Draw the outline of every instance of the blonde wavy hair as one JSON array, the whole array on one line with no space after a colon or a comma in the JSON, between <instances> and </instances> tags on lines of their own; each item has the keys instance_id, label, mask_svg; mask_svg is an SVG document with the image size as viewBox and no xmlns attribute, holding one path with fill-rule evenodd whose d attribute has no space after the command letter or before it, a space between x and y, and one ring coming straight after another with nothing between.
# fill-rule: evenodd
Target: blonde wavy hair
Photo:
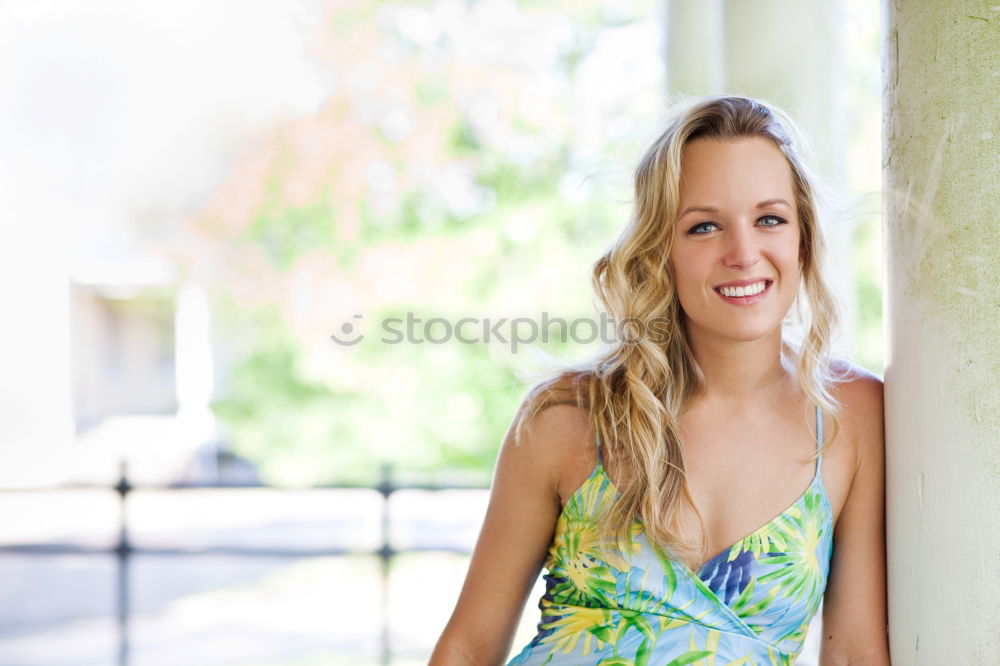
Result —
<instances>
[{"instance_id":1,"label":"blonde wavy hair","mask_svg":"<svg viewBox=\"0 0 1000 666\"><path fill-rule=\"evenodd\" d=\"M800 135L793 121L778 108L748 97L716 95L688 99L643 156L635 172L633 213L625 230L593 267L591 282L595 292L611 319L641 330L657 329L658 336L618 334L618 342L586 361L561 368L529 391L512 423L515 444L521 441L524 424L544 407L572 403L586 410L606 456L614 459L619 497L597 518L597 541L606 558L631 550L635 519L640 520L650 544L686 561L700 560L704 542L704 523L687 489L678 423L687 403L704 389L704 379L685 333L670 256L679 198L682 147L698 137L726 141L757 137L768 139L784 153L791 170L800 227L802 278L796 300L805 333L798 345L783 339L782 356L794 357L800 389L827 415L833 426L824 439L824 451L840 430L839 405L830 388L845 375L828 354L838 316L836 303L822 276L826 246L817 220L816 188L819 181L804 163L792 140ZM696 517L701 527L696 538L684 529L684 506ZM800 312L802 300L809 306L807 315Z\"/></svg>"}]
</instances>

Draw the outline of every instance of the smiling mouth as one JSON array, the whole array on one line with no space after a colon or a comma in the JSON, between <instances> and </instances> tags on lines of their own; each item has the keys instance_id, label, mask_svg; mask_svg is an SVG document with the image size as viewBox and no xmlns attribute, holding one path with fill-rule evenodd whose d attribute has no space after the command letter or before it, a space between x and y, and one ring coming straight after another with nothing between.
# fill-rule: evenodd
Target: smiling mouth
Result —
<instances>
[{"instance_id":1,"label":"smiling mouth","mask_svg":"<svg viewBox=\"0 0 1000 666\"><path fill-rule=\"evenodd\" d=\"M712 289L724 300L730 303L740 305L747 305L755 303L763 299L768 292L773 282L772 280L763 280L757 283L743 287L717 287Z\"/></svg>"}]
</instances>

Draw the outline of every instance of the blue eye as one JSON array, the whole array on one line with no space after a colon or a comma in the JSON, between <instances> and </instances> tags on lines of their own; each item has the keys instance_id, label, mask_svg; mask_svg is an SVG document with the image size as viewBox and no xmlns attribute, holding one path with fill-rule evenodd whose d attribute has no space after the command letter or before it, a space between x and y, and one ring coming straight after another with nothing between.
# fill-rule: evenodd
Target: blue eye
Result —
<instances>
[{"instance_id":1,"label":"blue eye","mask_svg":"<svg viewBox=\"0 0 1000 666\"><path fill-rule=\"evenodd\" d=\"M773 224L765 224L762 226L769 227L776 227L783 224L787 224L787 221L777 216L773 215L768 215L759 219L763 220L768 220L768 219L777 221Z\"/></svg>"},{"instance_id":2,"label":"blue eye","mask_svg":"<svg viewBox=\"0 0 1000 666\"><path fill-rule=\"evenodd\" d=\"M706 226L716 226L715 223L709 222L702 222L689 229L688 234L693 235L704 235L710 232L704 231L696 231L700 228Z\"/></svg>"}]
</instances>

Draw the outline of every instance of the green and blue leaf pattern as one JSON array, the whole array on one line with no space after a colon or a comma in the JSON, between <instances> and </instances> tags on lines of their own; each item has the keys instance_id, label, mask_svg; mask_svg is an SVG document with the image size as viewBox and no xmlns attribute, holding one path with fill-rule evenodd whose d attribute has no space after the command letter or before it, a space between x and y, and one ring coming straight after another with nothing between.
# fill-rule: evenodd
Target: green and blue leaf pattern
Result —
<instances>
[{"instance_id":1,"label":"green and blue leaf pattern","mask_svg":"<svg viewBox=\"0 0 1000 666\"><path fill-rule=\"evenodd\" d=\"M649 664L720 666L764 666L792 664L802 648L808 626L819 605L826 584L832 547L832 512L819 472L802 496L784 512L709 561L697 574L648 542L638 519L632 526L631 549L606 562L598 549L595 518L614 491L601 463L574 494L561 512L546 564L546 591L538 604L542 614L536 636L507 666L598 664L602 666L645 666Z\"/></svg>"}]
</instances>

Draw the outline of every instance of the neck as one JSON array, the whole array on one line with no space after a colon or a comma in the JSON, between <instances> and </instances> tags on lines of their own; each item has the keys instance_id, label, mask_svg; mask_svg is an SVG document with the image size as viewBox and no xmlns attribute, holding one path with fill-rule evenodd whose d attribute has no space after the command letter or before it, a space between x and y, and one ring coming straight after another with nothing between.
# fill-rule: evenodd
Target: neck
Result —
<instances>
[{"instance_id":1,"label":"neck","mask_svg":"<svg viewBox=\"0 0 1000 666\"><path fill-rule=\"evenodd\" d=\"M784 390L794 370L783 356L781 332L779 327L773 334L760 339L743 342L689 334L688 338L695 358L703 373L705 381L700 401L729 406L734 410L744 411L760 401L774 396Z\"/></svg>"}]
</instances>

